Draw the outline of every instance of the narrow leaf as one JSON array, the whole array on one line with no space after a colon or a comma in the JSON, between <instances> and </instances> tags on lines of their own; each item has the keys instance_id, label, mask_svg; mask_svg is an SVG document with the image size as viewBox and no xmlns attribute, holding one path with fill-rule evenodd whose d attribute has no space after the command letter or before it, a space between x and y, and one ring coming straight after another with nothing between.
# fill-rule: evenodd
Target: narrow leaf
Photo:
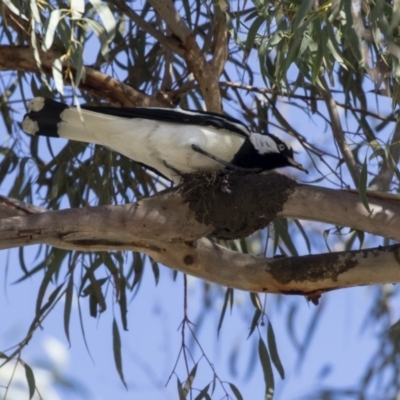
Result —
<instances>
[{"instance_id":1,"label":"narrow leaf","mask_svg":"<svg viewBox=\"0 0 400 400\"><path fill-rule=\"evenodd\" d=\"M255 308L261 311L262 311L262 306L261 302L257 293L250 292L250 298Z\"/></svg>"},{"instance_id":2,"label":"narrow leaf","mask_svg":"<svg viewBox=\"0 0 400 400\"><path fill-rule=\"evenodd\" d=\"M40 315L43 301L47 288L53 276L54 272L55 271L51 268L47 268L45 275L43 279L39 288L38 294L36 302L36 314L37 318Z\"/></svg>"},{"instance_id":3,"label":"narrow leaf","mask_svg":"<svg viewBox=\"0 0 400 400\"><path fill-rule=\"evenodd\" d=\"M271 362L269 354L264 342L260 337L259 344L259 357L261 362L262 370L263 368L264 379L266 386L265 399L269 400L273 400L274 390L274 378L272 370Z\"/></svg>"},{"instance_id":4,"label":"narrow leaf","mask_svg":"<svg viewBox=\"0 0 400 400\"><path fill-rule=\"evenodd\" d=\"M248 33L246 43L246 52L250 52L252 48L256 45L256 39L259 29L261 28L262 24L266 22L266 18L262 16L258 16L253 22L248 31Z\"/></svg>"},{"instance_id":5,"label":"narrow leaf","mask_svg":"<svg viewBox=\"0 0 400 400\"><path fill-rule=\"evenodd\" d=\"M35 378L33 372L31 368L28 364L24 363L25 375L27 380L29 391L29 399L33 399L32 398L34 395L36 386L35 383Z\"/></svg>"},{"instance_id":6,"label":"narrow leaf","mask_svg":"<svg viewBox=\"0 0 400 400\"><path fill-rule=\"evenodd\" d=\"M284 369L279 356L277 348L275 336L272 325L270 321L268 321L267 337L268 347L270 351L271 359L281 378L283 380L285 377Z\"/></svg>"},{"instance_id":7,"label":"narrow leaf","mask_svg":"<svg viewBox=\"0 0 400 400\"><path fill-rule=\"evenodd\" d=\"M121 380L127 390L127 386L124 378L122 365L121 346L121 342L119 330L118 326L115 319L114 317L112 326L113 348L114 357L116 368Z\"/></svg>"},{"instance_id":8,"label":"narrow leaf","mask_svg":"<svg viewBox=\"0 0 400 400\"><path fill-rule=\"evenodd\" d=\"M54 60L52 68L52 73L55 84L57 90L60 94L64 95L64 91L63 72L62 67L63 69L61 57Z\"/></svg>"},{"instance_id":9,"label":"narrow leaf","mask_svg":"<svg viewBox=\"0 0 400 400\"><path fill-rule=\"evenodd\" d=\"M177 378L177 387L179 396L179 400L186 400L186 395L182 387L182 383L180 381L178 377Z\"/></svg>"},{"instance_id":10,"label":"narrow leaf","mask_svg":"<svg viewBox=\"0 0 400 400\"><path fill-rule=\"evenodd\" d=\"M195 398L194 400L200 400L204 399L208 400L209 399L211 400L211 398L208 393L208 392L210 385L209 383L207 386L203 388L200 392Z\"/></svg>"},{"instance_id":11,"label":"narrow leaf","mask_svg":"<svg viewBox=\"0 0 400 400\"><path fill-rule=\"evenodd\" d=\"M114 37L116 26L116 21L113 15L113 14L107 4L108 3L104 3L99 0L90 0L90 2L97 12L102 22L104 27L108 34L108 38L110 41Z\"/></svg>"},{"instance_id":12,"label":"narrow leaf","mask_svg":"<svg viewBox=\"0 0 400 400\"><path fill-rule=\"evenodd\" d=\"M229 385L231 389L237 400L243 400L243 397L238 389L234 384L230 383L229 384Z\"/></svg>"},{"instance_id":13,"label":"narrow leaf","mask_svg":"<svg viewBox=\"0 0 400 400\"><path fill-rule=\"evenodd\" d=\"M224 303L222 308L220 317L217 330L217 335L219 335L220 329L221 329L225 314L228 303L231 298L233 298L233 289L231 288L227 288L225 294Z\"/></svg>"},{"instance_id":14,"label":"narrow leaf","mask_svg":"<svg viewBox=\"0 0 400 400\"><path fill-rule=\"evenodd\" d=\"M28 21L29 20L25 14L21 13L20 9L15 6L11 0L2 0L2 3L8 7L11 12L15 14L20 17L26 21Z\"/></svg>"},{"instance_id":15,"label":"narrow leaf","mask_svg":"<svg viewBox=\"0 0 400 400\"><path fill-rule=\"evenodd\" d=\"M85 4L84 0L70 0L70 2L72 13L73 18L81 18L85 11Z\"/></svg>"},{"instance_id":16,"label":"narrow leaf","mask_svg":"<svg viewBox=\"0 0 400 400\"><path fill-rule=\"evenodd\" d=\"M151 263L153 273L155 281L155 284L158 285L160 272L159 269L158 263L156 262L151 258L149 258Z\"/></svg>"},{"instance_id":17,"label":"narrow leaf","mask_svg":"<svg viewBox=\"0 0 400 400\"><path fill-rule=\"evenodd\" d=\"M185 396L188 394L191 388L196 375L197 369L198 364L196 363L190 372L188 377L183 387L183 390L185 394Z\"/></svg>"},{"instance_id":18,"label":"narrow leaf","mask_svg":"<svg viewBox=\"0 0 400 400\"><path fill-rule=\"evenodd\" d=\"M312 8L314 4L314 0L304 0L300 2L300 6L296 15L293 26L293 31L296 35L296 30L301 26L310 9Z\"/></svg>"},{"instance_id":19,"label":"narrow leaf","mask_svg":"<svg viewBox=\"0 0 400 400\"><path fill-rule=\"evenodd\" d=\"M49 50L53 44L55 32L56 30L62 15L62 11L60 9L56 9L51 12L45 35L44 42L44 50Z\"/></svg>"},{"instance_id":20,"label":"narrow leaf","mask_svg":"<svg viewBox=\"0 0 400 400\"><path fill-rule=\"evenodd\" d=\"M65 296L64 317L64 329L69 345L71 346L69 331L70 316L71 314L73 295L73 275L71 272L69 279L67 287Z\"/></svg>"},{"instance_id":21,"label":"narrow leaf","mask_svg":"<svg viewBox=\"0 0 400 400\"><path fill-rule=\"evenodd\" d=\"M30 0L30 7L31 13L34 19L37 23L41 24L41 20L39 11L36 0Z\"/></svg>"},{"instance_id":22,"label":"narrow leaf","mask_svg":"<svg viewBox=\"0 0 400 400\"><path fill-rule=\"evenodd\" d=\"M258 324L258 322L262 313L259 309L256 309L253 317L248 338L251 336Z\"/></svg>"},{"instance_id":23,"label":"narrow leaf","mask_svg":"<svg viewBox=\"0 0 400 400\"><path fill-rule=\"evenodd\" d=\"M127 306L127 302L126 289L127 291L125 277L122 277L120 281L119 305L121 316L122 325L124 330L127 331L128 329L127 314L128 310Z\"/></svg>"}]
</instances>

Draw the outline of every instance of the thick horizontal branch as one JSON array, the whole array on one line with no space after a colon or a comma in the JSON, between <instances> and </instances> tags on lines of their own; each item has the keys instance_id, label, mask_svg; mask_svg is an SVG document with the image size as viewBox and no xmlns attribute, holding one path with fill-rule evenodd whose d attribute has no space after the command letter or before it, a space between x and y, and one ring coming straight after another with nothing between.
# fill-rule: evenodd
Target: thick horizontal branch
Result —
<instances>
[{"instance_id":1,"label":"thick horizontal branch","mask_svg":"<svg viewBox=\"0 0 400 400\"><path fill-rule=\"evenodd\" d=\"M149 107L166 106L166 104L161 102L154 97L149 96L125 84L106 74L85 66L85 77L79 84L80 89L85 90L98 97L108 101L110 104L127 107L132 106L145 106ZM20 46L0 45L0 71L17 71L39 73L39 69L35 61L33 54L33 50L27 46ZM53 76L51 72L54 60L62 55L56 50L52 49L46 52L40 51L40 56L42 64L42 68L49 76Z\"/></svg>"},{"instance_id":2,"label":"thick horizontal branch","mask_svg":"<svg viewBox=\"0 0 400 400\"><path fill-rule=\"evenodd\" d=\"M4 249L34 244L45 244L66 249L86 251L129 250L144 252L168 267L229 287L258 292L292 293L313 295L337 288L377 283L400 282L400 249L398 245L375 249L287 258L269 259L235 252L220 246L205 238L215 228L196 221L194 213L175 188L133 204L114 206L105 206L45 212L41 209L7 198L0 199L0 215L6 218L0 220L0 248ZM296 185L278 216L316 220L353 228L400 240L400 203L398 197L376 193L369 194L370 216L360 201L357 193L301 185ZM259 177L260 181L272 179L267 175ZM279 177L283 180L288 180L283 176Z\"/></svg>"},{"instance_id":3,"label":"thick horizontal branch","mask_svg":"<svg viewBox=\"0 0 400 400\"><path fill-rule=\"evenodd\" d=\"M211 233L213 228L202 224L196 221L190 208L174 190L159 196L150 197L133 204L114 206L103 206L44 212L40 212L44 209L37 208L38 213L34 213L36 209L31 206L26 208L26 215L0 219L0 249L34 244L50 243L59 247L74 249L81 242L85 242L83 249L87 246L89 251L99 243L101 249L109 250L116 249L131 249L133 242L150 240L171 241L192 241ZM0 215L8 216L15 212L15 216L25 212L20 202L2 197L0 197Z\"/></svg>"},{"instance_id":4,"label":"thick horizontal branch","mask_svg":"<svg viewBox=\"0 0 400 400\"><path fill-rule=\"evenodd\" d=\"M400 281L400 245L365 250L287 258L268 259L240 253L224 248L204 238L193 242L171 241L156 239L138 239L134 236L125 236L132 230L117 231L123 227L127 228L126 220L118 222L120 216L127 213L132 214L132 210L127 210L126 206L116 206L116 212L108 207L94 207L84 218L83 225L96 221L100 216L104 219L100 225L93 227L99 229L103 223L111 222L106 231L94 232L90 236L87 231L83 234L76 233L62 233L57 237L51 234L49 227L46 232L38 222L47 222L48 226L53 225L55 220L61 224L63 219L65 224L64 230L71 225L71 218L82 217L82 215L71 215L71 210L52 212L41 214L39 220L33 215L25 218L41 228L43 232L35 231L33 226L30 231L26 228L19 231L22 236L13 238L9 244L16 246L35 243L45 243L66 249L91 250L128 250L145 252L155 260L176 270L222 285L248 291L292 294L317 295L326 291L340 288L381 283L392 283ZM1 221L1 228L14 220L22 222L24 218L17 217ZM8 242L3 231L0 241L3 245ZM152 222L162 217L156 214ZM112 220L104 218L108 212ZM102 213L97 213L101 208L105 208ZM56 219L52 218L58 214Z\"/></svg>"},{"instance_id":5,"label":"thick horizontal branch","mask_svg":"<svg viewBox=\"0 0 400 400\"><path fill-rule=\"evenodd\" d=\"M269 259L236 252L217 245L206 239L198 240L195 247L179 243L169 245L149 253L155 260L182 272L225 286L248 291L290 294L301 294L313 296L335 289L365 285L391 283L400 282L400 245L381 247L365 250L323 254L286 258Z\"/></svg>"},{"instance_id":6,"label":"thick horizontal branch","mask_svg":"<svg viewBox=\"0 0 400 400\"><path fill-rule=\"evenodd\" d=\"M367 193L367 197L371 213L368 212L363 204L357 191L337 190L315 186L301 185L297 185L293 193L289 196L288 201L284 204L283 209L278 215L283 217L309 220L323 222L343 227L347 227L392 239L400 242L400 196L392 195L380 192L376 192L372 191Z\"/></svg>"}]
</instances>

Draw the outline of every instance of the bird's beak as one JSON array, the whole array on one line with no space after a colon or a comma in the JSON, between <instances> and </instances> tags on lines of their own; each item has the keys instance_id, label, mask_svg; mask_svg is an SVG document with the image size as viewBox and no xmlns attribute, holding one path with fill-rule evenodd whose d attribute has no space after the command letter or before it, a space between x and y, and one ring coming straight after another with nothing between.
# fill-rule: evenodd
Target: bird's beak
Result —
<instances>
[{"instance_id":1,"label":"bird's beak","mask_svg":"<svg viewBox=\"0 0 400 400\"><path fill-rule=\"evenodd\" d=\"M295 168L300 170L303 171L308 174L308 170L304 168L301 164L296 162L293 158L289 157L287 157L287 159L290 165Z\"/></svg>"}]
</instances>

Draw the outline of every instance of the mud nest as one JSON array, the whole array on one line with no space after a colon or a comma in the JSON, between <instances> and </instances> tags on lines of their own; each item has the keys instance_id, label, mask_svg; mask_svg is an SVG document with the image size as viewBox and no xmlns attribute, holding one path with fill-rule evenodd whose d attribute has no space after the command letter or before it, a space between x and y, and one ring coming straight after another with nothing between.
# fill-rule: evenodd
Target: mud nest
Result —
<instances>
[{"instance_id":1,"label":"mud nest","mask_svg":"<svg viewBox=\"0 0 400 400\"><path fill-rule=\"evenodd\" d=\"M222 239L234 239L246 237L269 224L282 209L289 195L293 192L295 185L294 181L282 175L276 173L264 174L256 174L236 171L232 173L213 172L209 173L198 173L186 175L182 178L182 195L194 212L197 220L200 222L214 227L213 235Z\"/></svg>"}]
</instances>

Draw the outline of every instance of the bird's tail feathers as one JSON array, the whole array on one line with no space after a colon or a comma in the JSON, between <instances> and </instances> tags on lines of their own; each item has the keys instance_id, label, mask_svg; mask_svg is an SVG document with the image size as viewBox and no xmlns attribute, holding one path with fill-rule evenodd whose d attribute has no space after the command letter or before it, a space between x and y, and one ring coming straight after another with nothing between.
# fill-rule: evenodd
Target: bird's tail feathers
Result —
<instances>
[{"instance_id":1,"label":"bird's tail feathers","mask_svg":"<svg viewBox=\"0 0 400 400\"><path fill-rule=\"evenodd\" d=\"M60 116L64 110L69 107L65 104L41 97L37 97L28 103L28 112L24 117L22 123L22 127L25 132L32 135L40 135L54 137L58 137L57 129L57 125L61 120Z\"/></svg>"},{"instance_id":2,"label":"bird's tail feathers","mask_svg":"<svg viewBox=\"0 0 400 400\"><path fill-rule=\"evenodd\" d=\"M41 97L36 97L28 105L28 112L25 116L22 122L22 128L26 133L37 136L58 137L62 137L74 140L97 143L96 137L92 137L91 132L97 132L102 129L103 123L113 118L111 116L86 110L82 108L71 107L65 104L49 99Z\"/></svg>"}]
</instances>

